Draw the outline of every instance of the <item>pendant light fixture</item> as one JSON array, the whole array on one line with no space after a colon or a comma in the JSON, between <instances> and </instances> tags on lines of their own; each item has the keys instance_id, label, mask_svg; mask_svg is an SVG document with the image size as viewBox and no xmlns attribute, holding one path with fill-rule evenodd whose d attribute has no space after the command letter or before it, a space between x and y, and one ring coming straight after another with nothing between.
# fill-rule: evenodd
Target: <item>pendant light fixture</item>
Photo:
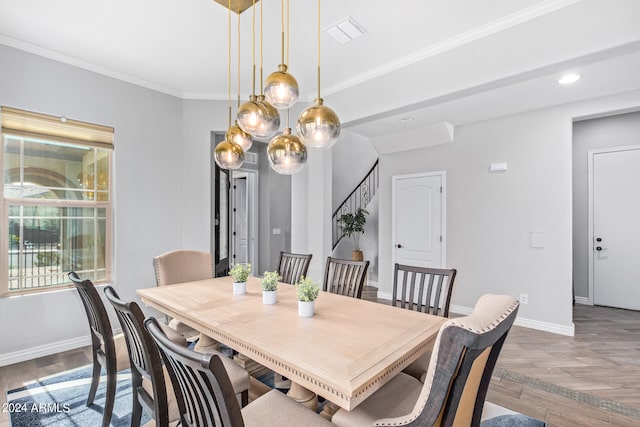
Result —
<instances>
[{"instance_id":1,"label":"pendant light fixture","mask_svg":"<svg viewBox=\"0 0 640 427\"><path fill-rule=\"evenodd\" d=\"M261 132L262 138L271 138L278 132L280 125L280 116L278 110L266 100L263 94L263 6L264 0L260 1L260 93L258 96L257 102L263 110L263 118Z\"/></svg>"},{"instance_id":2,"label":"pendant light fixture","mask_svg":"<svg viewBox=\"0 0 640 427\"><path fill-rule=\"evenodd\" d=\"M238 124L238 120L236 118L234 125L229 128L227 140L237 143L246 153L252 146L253 142L253 138L251 134L241 129ZM240 91L241 89L240 82L240 14L238 11L237 35L238 45L237 75L238 81L237 108L240 109ZM230 75L230 68L229 73Z\"/></svg>"},{"instance_id":3,"label":"pendant light fixture","mask_svg":"<svg viewBox=\"0 0 640 427\"><path fill-rule=\"evenodd\" d=\"M291 134L291 128L285 127L282 134L275 137L269 144L267 149L268 159L271 167L278 173L284 175L293 175L299 172L303 168L306 163L307 157L307 151L303 142L295 135Z\"/></svg>"},{"instance_id":4,"label":"pendant light fixture","mask_svg":"<svg viewBox=\"0 0 640 427\"><path fill-rule=\"evenodd\" d=\"M332 147L337 141L340 134L340 122L336 113L330 108L324 105L320 93L320 0L318 0L318 47L317 88L317 97L314 104L303 111L298 119L297 126L297 132L300 137L308 147L326 149Z\"/></svg>"},{"instance_id":5,"label":"pendant light fixture","mask_svg":"<svg viewBox=\"0 0 640 427\"><path fill-rule=\"evenodd\" d=\"M255 0L253 1L252 22L252 61L253 65L252 70L252 92L249 98L249 101L240 106L237 113L237 120L238 124L241 129L257 138L265 138L265 132L263 123L265 114L263 109L257 101L257 98L255 88L255 72L256 68L255 61Z\"/></svg>"},{"instance_id":6,"label":"pendant light fixture","mask_svg":"<svg viewBox=\"0 0 640 427\"><path fill-rule=\"evenodd\" d=\"M278 67L278 71L271 74L266 78L264 94L269 102L275 107L279 109L288 109L296 103L299 95L299 87L297 81L291 74L287 72L288 68L289 40L289 0L287 0L287 62L285 62L285 50L284 9L284 0L282 0L282 52L281 63Z\"/></svg>"},{"instance_id":7,"label":"pendant light fixture","mask_svg":"<svg viewBox=\"0 0 640 427\"><path fill-rule=\"evenodd\" d=\"M237 169L241 167L244 161L244 151L240 145L233 141L233 135L228 131L225 136L225 140L216 145L214 152L214 158L216 163L220 168L227 169ZM228 5L228 94L229 126L231 129L231 64L230 66L231 59L231 0L229 0Z\"/></svg>"}]
</instances>

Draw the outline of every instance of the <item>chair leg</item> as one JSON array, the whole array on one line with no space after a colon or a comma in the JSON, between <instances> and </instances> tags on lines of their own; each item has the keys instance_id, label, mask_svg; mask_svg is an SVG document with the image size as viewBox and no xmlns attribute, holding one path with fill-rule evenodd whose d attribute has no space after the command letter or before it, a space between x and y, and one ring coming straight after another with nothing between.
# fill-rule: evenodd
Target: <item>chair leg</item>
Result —
<instances>
[{"instance_id":1,"label":"chair leg","mask_svg":"<svg viewBox=\"0 0 640 427\"><path fill-rule=\"evenodd\" d=\"M112 368L107 370L107 376L106 395L104 408L103 421L102 426L107 427L110 425L115 399L115 395L117 380L117 371L114 365ZM115 366L115 360L114 363Z\"/></svg>"},{"instance_id":2,"label":"chair leg","mask_svg":"<svg viewBox=\"0 0 640 427\"><path fill-rule=\"evenodd\" d=\"M241 407L244 408L248 403L248 393L249 395L248 389L241 392Z\"/></svg>"},{"instance_id":3,"label":"chair leg","mask_svg":"<svg viewBox=\"0 0 640 427\"><path fill-rule=\"evenodd\" d=\"M133 399L132 404L131 427L140 427L142 412L142 406L139 400L139 394L138 390L141 386L141 378L135 378L132 374L132 395Z\"/></svg>"},{"instance_id":4,"label":"chair leg","mask_svg":"<svg viewBox=\"0 0 640 427\"><path fill-rule=\"evenodd\" d=\"M88 397L87 402L87 406L92 405L96 394L100 379L101 367L100 363L96 359L94 355L92 378Z\"/></svg>"}]
</instances>

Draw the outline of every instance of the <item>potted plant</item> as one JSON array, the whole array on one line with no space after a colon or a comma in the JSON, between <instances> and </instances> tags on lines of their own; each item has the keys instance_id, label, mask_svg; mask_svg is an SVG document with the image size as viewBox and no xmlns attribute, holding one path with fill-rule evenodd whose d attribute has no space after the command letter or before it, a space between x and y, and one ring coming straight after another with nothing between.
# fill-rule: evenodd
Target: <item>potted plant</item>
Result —
<instances>
[{"instance_id":1,"label":"potted plant","mask_svg":"<svg viewBox=\"0 0 640 427\"><path fill-rule=\"evenodd\" d=\"M297 296L298 300L298 312L300 317L310 317L314 315L314 302L318 295L319 295L320 289L319 285L310 278L303 276L296 285Z\"/></svg>"},{"instance_id":2,"label":"potted plant","mask_svg":"<svg viewBox=\"0 0 640 427\"><path fill-rule=\"evenodd\" d=\"M268 272L270 271L265 271L261 282L262 286L263 294L263 304L275 304L277 301L277 290L278 282L281 277L277 271Z\"/></svg>"},{"instance_id":3,"label":"potted plant","mask_svg":"<svg viewBox=\"0 0 640 427\"><path fill-rule=\"evenodd\" d=\"M246 281L251 271L251 264L242 264L238 263L240 264L235 264L228 274L234 278L233 289L233 294L246 294Z\"/></svg>"},{"instance_id":4,"label":"potted plant","mask_svg":"<svg viewBox=\"0 0 640 427\"><path fill-rule=\"evenodd\" d=\"M338 224L342 231L342 236L345 236L353 238L355 249L352 253L352 259L358 261L362 261L364 257L359 245L359 241L361 234L364 234L364 227L366 223L366 215L368 215L368 211L360 207L355 212L343 214L338 220Z\"/></svg>"}]
</instances>

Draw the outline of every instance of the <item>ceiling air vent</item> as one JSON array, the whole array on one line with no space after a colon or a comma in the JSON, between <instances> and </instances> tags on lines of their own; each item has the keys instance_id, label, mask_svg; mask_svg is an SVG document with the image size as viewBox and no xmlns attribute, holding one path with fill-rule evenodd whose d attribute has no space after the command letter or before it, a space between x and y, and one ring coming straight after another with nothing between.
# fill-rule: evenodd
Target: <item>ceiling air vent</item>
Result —
<instances>
[{"instance_id":1,"label":"ceiling air vent","mask_svg":"<svg viewBox=\"0 0 640 427\"><path fill-rule=\"evenodd\" d=\"M245 152L245 159L244 163L249 164L257 164L258 158L258 157L257 153Z\"/></svg>"},{"instance_id":2,"label":"ceiling air vent","mask_svg":"<svg viewBox=\"0 0 640 427\"><path fill-rule=\"evenodd\" d=\"M350 17L347 17L325 29L326 32L341 44L345 44L364 35L365 33L364 29Z\"/></svg>"}]
</instances>

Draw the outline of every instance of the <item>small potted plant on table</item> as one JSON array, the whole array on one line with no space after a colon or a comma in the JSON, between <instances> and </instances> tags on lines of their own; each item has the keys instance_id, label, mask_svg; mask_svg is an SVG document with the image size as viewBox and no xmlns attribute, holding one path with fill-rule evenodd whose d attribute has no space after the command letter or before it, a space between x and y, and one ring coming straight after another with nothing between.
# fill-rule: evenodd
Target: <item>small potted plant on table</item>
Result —
<instances>
[{"instance_id":1,"label":"small potted plant on table","mask_svg":"<svg viewBox=\"0 0 640 427\"><path fill-rule=\"evenodd\" d=\"M242 264L238 263L240 264L235 264L228 274L234 278L233 289L233 294L246 294L246 281L251 271L251 264Z\"/></svg>"},{"instance_id":2,"label":"small potted plant on table","mask_svg":"<svg viewBox=\"0 0 640 427\"><path fill-rule=\"evenodd\" d=\"M314 315L314 302L320 292L320 288L317 283L312 280L311 278L303 276L296 285L297 296L298 300L298 312L300 317L310 317Z\"/></svg>"},{"instance_id":3,"label":"small potted plant on table","mask_svg":"<svg viewBox=\"0 0 640 427\"><path fill-rule=\"evenodd\" d=\"M273 272L265 271L261 282L263 293L263 304L275 304L277 301L277 290L278 282L280 279L280 274L276 271L271 271Z\"/></svg>"}]
</instances>

